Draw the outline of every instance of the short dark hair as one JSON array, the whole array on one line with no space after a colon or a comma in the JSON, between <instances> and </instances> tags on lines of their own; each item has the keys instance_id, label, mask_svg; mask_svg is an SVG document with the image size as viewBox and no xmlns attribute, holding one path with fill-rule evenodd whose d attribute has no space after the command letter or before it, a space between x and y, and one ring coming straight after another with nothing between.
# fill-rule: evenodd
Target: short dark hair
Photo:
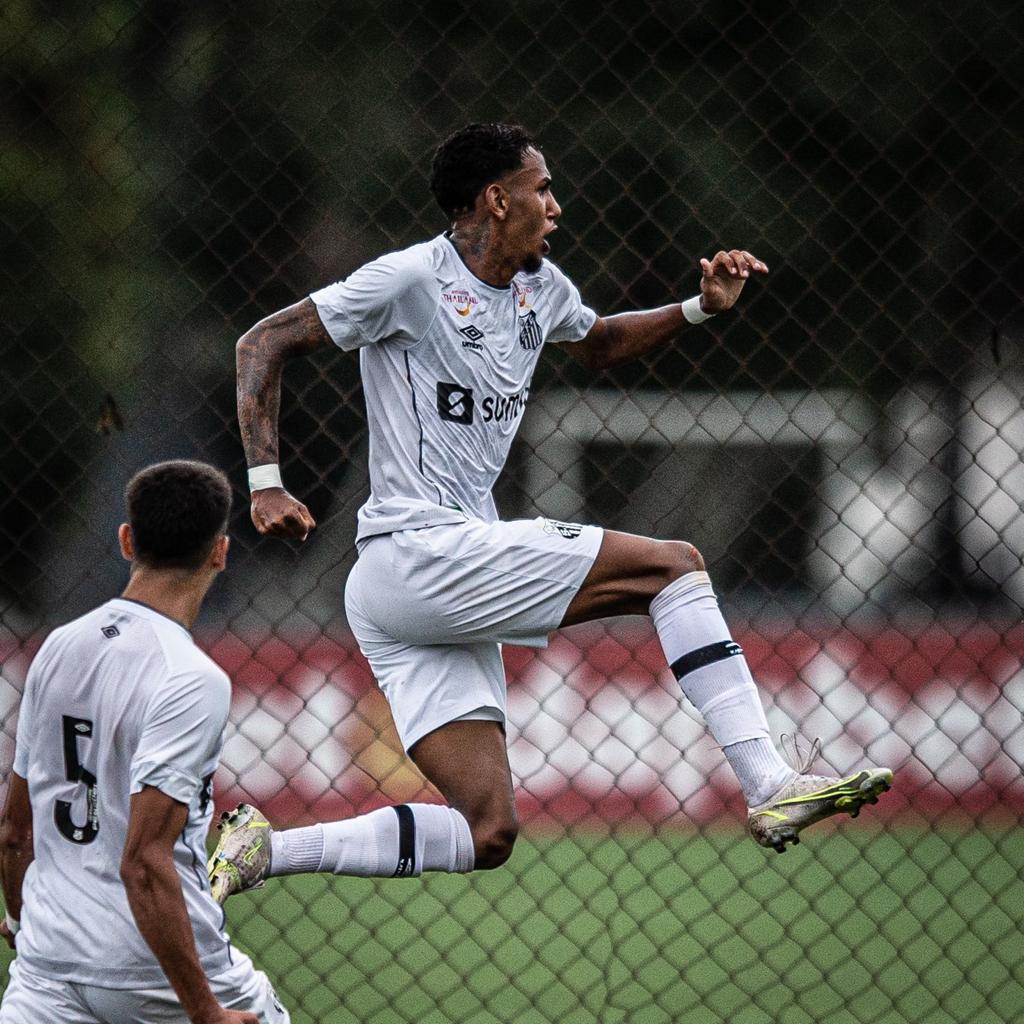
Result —
<instances>
[{"instance_id":1,"label":"short dark hair","mask_svg":"<svg viewBox=\"0 0 1024 1024\"><path fill-rule=\"evenodd\" d=\"M151 568L197 570L209 554L216 539L226 531L231 502L231 487L223 472L203 462L186 460L173 460L151 465L138 472L129 482L125 491L128 521L132 534L136 562Z\"/></svg>"},{"instance_id":2,"label":"short dark hair","mask_svg":"<svg viewBox=\"0 0 1024 1024\"><path fill-rule=\"evenodd\" d=\"M430 186L434 196L444 213L451 219L472 210L481 190L504 175L519 168L527 148L539 148L527 131L519 125L492 123L472 123L454 132L439 145L433 157Z\"/></svg>"}]
</instances>

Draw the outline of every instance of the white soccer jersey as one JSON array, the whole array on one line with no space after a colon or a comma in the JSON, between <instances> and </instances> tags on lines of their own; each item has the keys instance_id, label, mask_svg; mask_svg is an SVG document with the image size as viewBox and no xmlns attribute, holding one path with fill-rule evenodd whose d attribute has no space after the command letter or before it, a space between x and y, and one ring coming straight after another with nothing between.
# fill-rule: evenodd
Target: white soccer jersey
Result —
<instances>
[{"instance_id":1,"label":"white soccer jersey","mask_svg":"<svg viewBox=\"0 0 1024 1024\"><path fill-rule=\"evenodd\" d=\"M212 777L219 759L230 702L230 680L196 645L180 624L141 604L119 597L50 634L29 669L19 718L14 770L28 780L33 816L35 858L25 876L18 957L31 971L56 979L111 988L142 988L166 985L166 977L136 925L119 872L125 844L131 794L151 785L189 807L187 825L174 846L174 857L202 966L210 977L231 968L228 940L223 931L223 914L210 895L206 872L206 838L212 813Z\"/></svg>"},{"instance_id":2,"label":"white soccer jersey","mask_svg":"<svg viewBox=\"0 0 1024 1024\"><path fill-rule=\"evenodd\" d=\"M411 528L459 522L471 516L489 522L498 518L490 491L505 462L528 399L530 382L544 342L577 342L589 332L597 316L582 304L578 290L559 269L546 260L537 273L518 272L509 287L498 288L480 281L468 270L447 235L374 260L343 280L310 295L333 342L344 350L359 349L369 428L371 496L359 513L358 539Z\"/></svg>"}]
</instances>

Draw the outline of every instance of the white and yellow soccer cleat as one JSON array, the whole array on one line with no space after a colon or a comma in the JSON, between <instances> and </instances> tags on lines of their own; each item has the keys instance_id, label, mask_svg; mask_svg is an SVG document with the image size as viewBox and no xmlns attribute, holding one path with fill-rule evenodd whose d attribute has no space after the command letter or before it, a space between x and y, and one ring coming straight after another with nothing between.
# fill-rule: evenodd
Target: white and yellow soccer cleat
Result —
<instances>
[{"instance_id":1,"label":"white and yellow soccer cleat","mask_svg":"<svg viewBox=\"0 0 1024 1024\"><path fill-rule=\"evenodd\" d=\"M810 753L797 770L798 774L783 786L766 802L748 810L748 827L752 836L760 845L784 852L787 845L800 843L799 834L805 828L827 817L844 812L856 818L864 804L876 804L880 794L891 788L893 772L885 768L864 769L843 779L805 774L820 747L820 741L815 741Z\"/></svg>"},{"instance_id":2,"label":"white and yellow soccer cleat","mask_svg":"<svg viewBox=\"0 0 1024 1024\"><path fill-rule=\"evenodd\" d=\"M232 811L223 813L219 825L220 839L208 862L208 872L213 898L222 906L230 895L261 886L269 871L271 859L271 839L273 828L263 814L251 805L242 803Z\"/></svg>"}]
</instances>

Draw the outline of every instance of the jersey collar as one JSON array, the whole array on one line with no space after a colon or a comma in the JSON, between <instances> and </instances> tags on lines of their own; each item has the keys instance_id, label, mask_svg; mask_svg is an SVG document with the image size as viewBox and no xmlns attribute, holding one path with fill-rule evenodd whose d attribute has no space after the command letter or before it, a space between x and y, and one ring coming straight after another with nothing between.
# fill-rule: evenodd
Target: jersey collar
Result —
<instances>
[{"instance_id":1,"label":"jersey collar","mask_svg":"<svg viewBox=\"0 0 1024 1024\"><path fill-rule=\"evenodd\" d=\"M132 599L121 597L109 599L106 606L116 608L123 612L156 622L171 624L182 631L189 639L193 639L192 634L178 621L141 602Z\"/></svg>"}]
</instances>

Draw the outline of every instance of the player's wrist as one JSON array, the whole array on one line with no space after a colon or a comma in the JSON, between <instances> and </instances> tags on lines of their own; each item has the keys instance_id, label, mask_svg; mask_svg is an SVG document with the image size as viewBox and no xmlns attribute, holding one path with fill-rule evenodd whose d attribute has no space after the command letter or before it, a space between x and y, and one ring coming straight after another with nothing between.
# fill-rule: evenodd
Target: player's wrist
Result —
<instances>
[{"instance_id":1,"label":"player's wrist","mask_svg":"<svg viewBox=\"0 0 1024 1024\"><path fill-rule=\"evenodd\" d=\"M8 929L12 936L16 936L20 930L20 924L19 920L11 916L10 912L5 912L5 922Z\"/></svg>"},{"instance_id":2,"label":"player's wrist","mask_svg":"<svg viewBox=\"0 0 1024 1024\"><path fill-rule=\"evenodd\" d=\"M248 473L248 482L251 495L256 491L275 487L284 489L279 464L265 464L249 468Z\"/></svg>"},{"instance_id":3,"label":"player's wrist","mask_svg":"<svg viewBox=\"0 0 1024 1024\"><path fill-rule=\"evenodd\" d=\"M224 1019L224 1009L210 993L209 1002L204 1002L202 1008L197 1010L188 1016L191 1024L217 1024Z\"/></svg>"},{"instance_id":4,"label":"player's wrist","mask_svg":"<svg viewBox=\"0 0 1024 1024\"><path fill-rule=\"evenodd\" d=\"M682 302L681 307L684 318L692 325L700 324L716 315L705 311L703 303L703 295L699 294Z\"/></svg>"}]
</instances>

